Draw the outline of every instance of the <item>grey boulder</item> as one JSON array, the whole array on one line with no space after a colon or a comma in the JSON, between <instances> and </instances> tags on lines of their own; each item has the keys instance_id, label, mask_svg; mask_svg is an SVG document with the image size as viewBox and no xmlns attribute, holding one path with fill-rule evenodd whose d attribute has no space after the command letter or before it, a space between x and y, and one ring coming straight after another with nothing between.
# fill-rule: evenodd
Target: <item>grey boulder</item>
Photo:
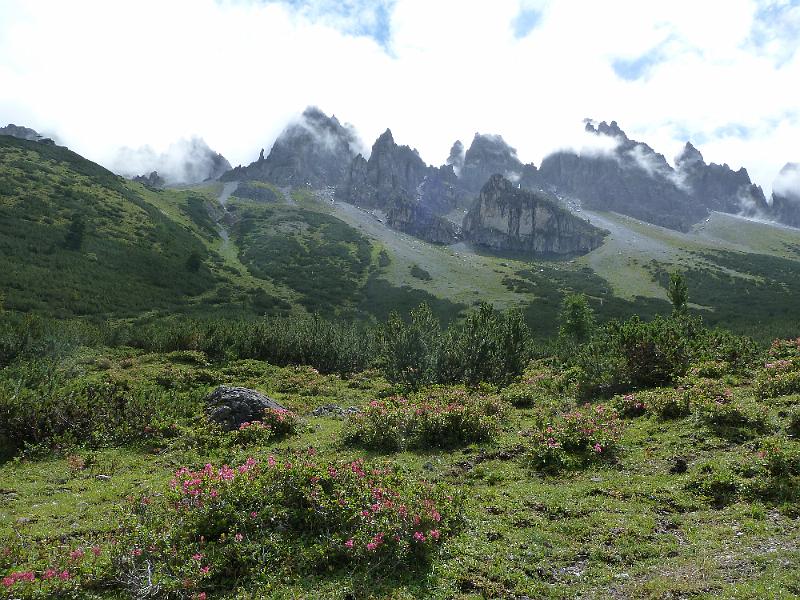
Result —
<instances>
[{"instance_id":1,"label":"grey boulder","mask_svg":"<svg viewBox=\"0 0 800 600\"><path fill-rule=\"evenodd\" d=\"M205 398L207 416L212 421L219 424L226 431L237 429L244 423L262 420L265 409L273 409L286 410L284 406L265 395L255 390L239 387L219 386Z\"/></svg>"}]
</instances>

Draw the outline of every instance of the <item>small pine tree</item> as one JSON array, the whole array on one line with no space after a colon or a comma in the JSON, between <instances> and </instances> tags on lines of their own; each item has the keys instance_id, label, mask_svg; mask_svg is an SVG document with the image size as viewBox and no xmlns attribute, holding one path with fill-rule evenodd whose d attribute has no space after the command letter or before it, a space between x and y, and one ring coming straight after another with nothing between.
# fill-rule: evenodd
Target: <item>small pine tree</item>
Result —
<instances>
[{"instance_id":1,"label":"small pine tree","mask_svg":"<svg viewBox=\"0 0 800 600\"><path fill-rule=\"evenodd\" d=\"M595 327L595 323L594 312L588 302L586 295L573 293L567 295L564 299L561 312L559 317L560 323L560 328L559 333L561 337L577 342L583 342L589 339Z\"/></svg>"},{"instance_id":2,"label":"small pine tree","mask_svg":"<svg viewBox=\"0 0 800 600\"><path fill-rule=\"evenodd\" d=\"M674 312L683 312L686 308L688 300L688 287L683 275L674 270L670 275L669 283L667 292L669 300L672 304Z\"/></svg>"},{"instance_id":3,"label":"small pine tree","mask_svg":"<svg viewBox=\"0 0 800 600\"><path fill-rule=\"evenodd\" d=\"M192 251L188 257L185 264L186 269L190 272L194 273L198 272L202 264L202 258L198 251Z\"/></svg>"},{"instance_id":4,"label":"small pine tree","mask_svg":"<svg viewBox=\"0 0 800 600\"><path fill-rule=\"evenodd\" d=\"M85 221L83 217L80 213L76 213L72 216L64 241L64 247L69 250L79 251L83 244L86 227Z\"/></svg>"}]
</instances>

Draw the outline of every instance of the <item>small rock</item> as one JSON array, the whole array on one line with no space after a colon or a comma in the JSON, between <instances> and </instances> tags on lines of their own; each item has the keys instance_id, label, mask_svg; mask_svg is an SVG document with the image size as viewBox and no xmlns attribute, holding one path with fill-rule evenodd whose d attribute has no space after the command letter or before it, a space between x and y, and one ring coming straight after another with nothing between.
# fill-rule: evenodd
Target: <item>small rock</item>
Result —
<instances>
[{"instance_id":1,"label":"small rock","mask_svg":"<svg viewBox=\"0 0 800 600\"><path fill-rule=\"evenodd\" d=\"M687 472L688 465L686 459L677 456L673 465L670 469L670 473L675 474L681 474Z\"/></svg>"},{"instance_id":2,"label":"small rock","mask_svg":"<svg viewBox=\"0 0 800 600\"><path fill-rule=\"evenodd\" d=\"M111 480L111 476L103 474L100 474L96 476L97 481L98 480L105 481L109 481Z\"/></svg>"}]
</instances>

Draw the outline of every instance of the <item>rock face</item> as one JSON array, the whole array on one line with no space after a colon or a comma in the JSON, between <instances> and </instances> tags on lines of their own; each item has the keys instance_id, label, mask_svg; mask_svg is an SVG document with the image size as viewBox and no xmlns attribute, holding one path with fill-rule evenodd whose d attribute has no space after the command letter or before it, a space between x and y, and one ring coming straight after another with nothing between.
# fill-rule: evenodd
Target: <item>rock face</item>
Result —
<instances>
[{"instance_id":1,"label":"rock face","mask_svg":"<svg viewBox=\"0 0 800 600\"><path fill-rule=\"evenodd\" d=\"M800 163L787 163L781 170L773 186L771 214L774 219L781 223L794 227L800 227Z\"/></svg>"},{"instance_id":2,"label":"rock face","mask_svg":"<svg viewBox=\"0 0 800 600\"><path fill-rule=\"evenodd\" d=\"M10 124L5 127L0 128L0 135L7 135L21 139L33 141L38 141L44 138L39 133L32 129L22 126L18 126L14 124Z\"/></svg>"},{"instance_id":3,"label":"rock face","mask_svg":"<svg viewBox=\"0 0 800 600\"><path fill-rule=\"evenodd\" d=\"M202 138L194 137L190 139L183 139L170 145L166 152L156 153L151 147L147 146L136 149L126 147L119 150L112 164L112 170L127 177L133 178L145 173L157 172L167 185L193 184L217 178L232 167L225 157L211 149Z\"/></svg>"},{"instance_id":4,"label":"rock face","mask_svg":"<svg viewBox=\"0 0 800 600\"><path fill-rule=\"evenodd\" d=\"M393 228L436 244L450 244L460 240L460 232L457 226L429 209L422 204L406 198L397 198L391 205L387 212L387 224Z\"/></svg>"},{"instance_id":5,"label":"rock face","mask_svg":"<svg viewBox=\"0 0 800 600\"><path fill-rule=\"evenodd\" d=\"M163 189L166 183L164 179L159 175L157 171L153 171L146 175L135 176L132 180L135 182L140 183L151 189Z\"/></svg>"},{"instance_id":6,"label":"rock face","mask_svg":"<svg viewBox=\"0 0 800 600\"><path fill-rule=\"evenodd\" d=\"M459 139L452 146L447 160L445 164L453 167L453 170L456 175L460 175L462 169L463 169L465 158L465 150L463 144Z\"/></svg>"},{"instance_id":7,"label":"rock face","mask_svg":"<svg viewBox=\"0 0 800 600\"><path fill-rule=\"evenodd\" d=\"M479 196L464 219L463 226L464 237L473 243L496 250L517 252L538 256L564 256L587 253L601 245L605 232L568 212L542 193L525 190L499 175L493 175L482 189Z\"/></svg>"},{"instance_id":8,"label":"rock face","mask_svg":"<svg viewBox=\"0 0 800 600\"><path fill-rule=\"evenodd\" d=\"M452 166L437 168L427 166L416 151L407 146L400 146L394 141L391 131L387 129L375 142L368 161L359 155L353 160L346 178L336 190L336 198L362 207L380 209L386 213L389 226L434 243L452 243L459 238L458 227L441 217L463 201L465 196Z\"/></svg>"},{"instance_id":9,"label":"rock face","mask_svg":"<svg viewBox=\"0 0 800 600\"><path fill-rule=\"evenodd\" d=\"M411 199L417 197L419 188L429 169L417 152L409 147L396 145L391 132L388 128L376 141L373 145L369 160L365 160L360 155L352 163L343 184L337 189L336 194L341 200L368 207L386 208L397 198Z\"/></svg>"},{"instance_id":10,"label":"rock face","mask_svg":"<svg viewBox=\"0 0 800 600\"><path fill-rule=\"evenodd\" d=\"M261 421L266 409L273 409L286 410L283 406L266 396L252 389L237 387L219 386L205 398L207 416L210 420L219 424L227 431L238 429L240 425L246 422Z\"/></svg>"},{"instance_id":11,"label":"rock face","mask_svg":"<svg viewBox=\"0 0 800 600\"><path fill-rule=\"evenodd\" d=\"M710 210L747 216L765 216L770 210L761 188L752 183L746 169L742 168L734 172L727 164L719 165L714 163L706 164L701 153L688 141L683 150L675 159L676 172L682 184L687 187L697 203Z\"/></svg>"},{"instance_id":12,"label":"rock face","mask_svg":"<svg viewBox=\"0 0 800 600\"><path fill-rule=\"evenodd\" d=\"M316 188L339 185L346 176L359 147L360 143L352 127L340 123L335 116L329 117L316 107L308 107L298 121L287 126L277 139L265 159L263 149L258 160L246 167L237 167L220 178L224 181L242 181L253 180L267 182L282 186L292 186L309 185Z\"/></svg>"},{"instance_id":13,"label":"rock face","mask_svg":"<svg viewBox=\"0 0 800 600\"><path fill-rule=\"evenodd\" d=\"M525 165L518 159L516 150L505 142L501 136L476 133L470 147L466 152L460 174L461 183L465 189L474 194L478 192L492 175L499 174L516 183L522 183L524 187L529 186L536 177L536 168L532 165Z\"/></svg>"},{"instance_id":14,"label":"rock face","mask_svg":"<svg viewBox=\"0 0 800 600\"><path fill-rule=\"evenodd\" d=\"M632 140L613 121L609 124L603 122L596 126L591 122L586 123L587 132L613 138L618 145L612 152L603 154L593 153L584 155L565 151L557 152L545 158L539 170L541 179L561 192L580 198L588 208L613 211L666 227L683 231L707 216L709 210L696 202L687 189L682 188L676 175L663 156L645 144Z\"/></svg>"}]
</instances>

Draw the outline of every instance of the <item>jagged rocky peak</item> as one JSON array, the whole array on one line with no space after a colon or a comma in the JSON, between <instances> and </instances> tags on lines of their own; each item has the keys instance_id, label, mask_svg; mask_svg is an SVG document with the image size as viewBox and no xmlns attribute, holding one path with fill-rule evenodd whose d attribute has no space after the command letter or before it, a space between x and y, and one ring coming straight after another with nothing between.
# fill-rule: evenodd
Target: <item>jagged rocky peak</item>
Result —
<instances>
[{"instance_id":1,"label":"jagged rocky peak","mask_svg":"<svg viewBox=\"0 0 800 600\"><path fill-rule=\"evenodd\" d=\"M166 184L165 180L161 177L157 171L153 171L146 175L141 175L131 178L135 182L140 183L151 189L163 189Z\"/></svg>"},{"instance_id":2,"label":"jagged rocky peak","mask_svg":"<svg viewBox=\"0 0 800 600\"><path fill-rule=\"evenodd\" d=\"M477 193L492 175L499 174L518 181L522 176L525 169L518 157L516 149L507 144L501 135L484 134L476 133L469 148L465 153L463 166L460 175L462 183L467 190Z\"/></svg>"},{"instance_id":3,"label":"jagged rocky peak","mask_svg":"<svg viewBox=\"0 0 800 600\"><path fill-rule=\"evenodd\" d=\"M691 142L687 141L683 149L675 158L675 164L677 168L705 162L701 153Z\"/></svg>"},{"instance_id":4,"label":"jagged rocky peak","mask_svg":"<svg viewBox=\"0 0 800 600\"><path fill-rule=\"evenodd\" d=\"M188 139L182 139L170 145L164 153L158 153L148 145L137 149L126 147L120 149L112 162L112 170L129 178L146 177L156 171L166 185L193 184L215 179L230 169L231 165L224 156L210 148L202 138L194 137Z\"/></svg>"},{"instance_id":5,"label":"jagged rocky peak","mask_svg":"<svg viewBox=\"0 0 800 600\"><path fill-rule=\"evenodd\" d=\"M452 166L455 174L459 175L462 171L465 159L465 149L463 143L458 139L452 146L448 157L445 164L447 166Z\"/></svg>"},{"instance_id":6,"label":"jagged rocky peak","mask_svg":"<svg viewBox=\"0 0 800 600\"><path fill-rule=\"evenodd\" d=\"M800 227L800 163L787 163L780 171L773 185L772 204L771 208L772 216L781 223L795 227Z\"/></svg>"},{"instance_id":7,"label":"jagged rocky peak","mask_svg":"<svg viewBox=\"0 0 800 600\"><path fill-rule=\"evenodd\" d=\"M382 208L386 208L398 198L417 199L419 188L429 171L428 167L416 151L407 146L399 146L394 140L391 130L387 129L373 144L369 160L364 159L360 154L351 163L341 186L337 188L336 194L339 199L362 206Z\"/></svg>"},{"instance_id":8,"label":"jagged rocky peak","mask_svg":"<svg viewBox=\"0 0 800 600\"><path fill-rule=\"evenodd\" d=\"M54 140L43 136L33 129L24 126L20 126L13 124L9 124L4 127L0 127L0 135L6 135L25 140L40 142L46 144L55 144Z\"/></svg>"},{"instance_id":9,"label":"jagged rocky peak","mask_svg":"<svg viewBox=\"0 0 800 600\"><path fill-rule=\"evenodd\" d=\"M761 187L753 184L745 168L734 171L726 164L720 165L713 163L707 164L699 150L688 141L675 160L677 179L698 203L710 210L748 216L764 216L770 211Z\"/></svg>"},{"instance_id":10,"label":"jagged rocky peak","mask_svg":"<svg viewBox=\"0 0 800 600\"><path fill-rule=\"evenodd\" d=\"M499 175L493 175L486 183L463 221L463 236L474 244L500 251L518 252L536 256L567 256L587 253L601 245L605 232L595 227L559 206L555 200L543 193L526 190Z\"/></svg>"},{"instance_id":11,"label":"jagged rocky peak","mask_svg":"<svg viewBox=\"0 0 800 600\"><path fill-rule=\"evenodd\" d=\"M258 160L246 167L238 167L225 174L221 179L226 181L245 180L255 180L290 186L309 185L316 188L339 185L346 176L352 161L362 146L352 126L342 125L335 116L329 117L317 107L308 107L298 119L288 125L277 138L266 158L262 149Z\"/></svg>"},{"instance_id":12,"label":"jagged rocky peak","mask_svg":"<svg viewBox=\"0 0 800 600\"><path fill-rule=\"evenodd\" d=\"M590 119L585 119L585 128L587 132L610 136L611 137L619 138L624 141L630 141L628 137L623 130L619 127L617 122L613 120L609 123L603 121L596 125L594 121Z\"/></svg>"}]
</instances>

